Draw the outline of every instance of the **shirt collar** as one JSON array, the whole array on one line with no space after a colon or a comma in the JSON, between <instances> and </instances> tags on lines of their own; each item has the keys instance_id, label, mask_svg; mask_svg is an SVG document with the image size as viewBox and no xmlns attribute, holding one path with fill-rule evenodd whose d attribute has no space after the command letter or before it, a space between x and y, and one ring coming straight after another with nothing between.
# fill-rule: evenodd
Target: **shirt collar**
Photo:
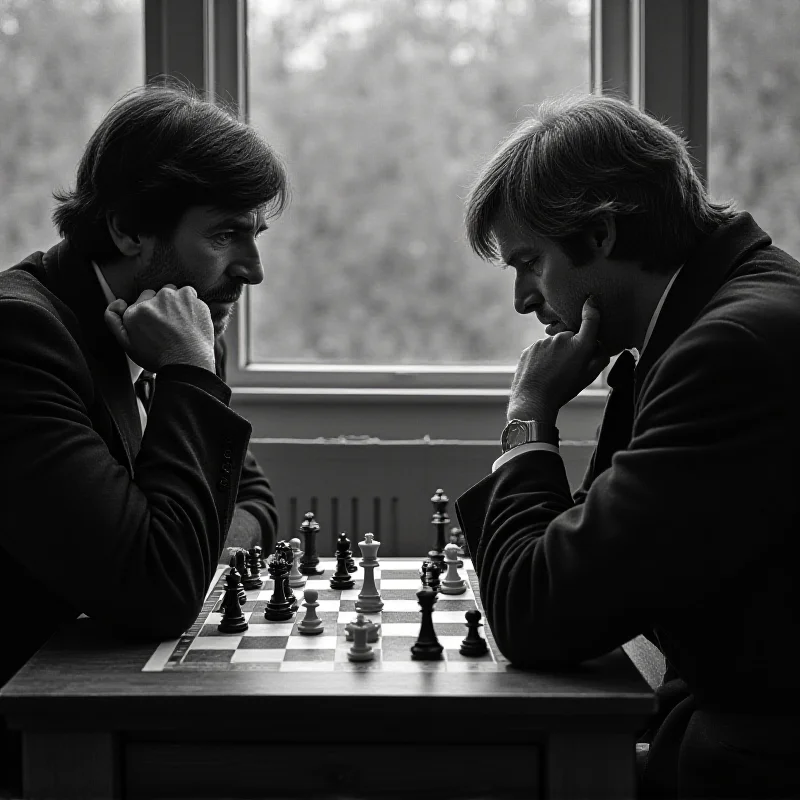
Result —
<instances>
[{"instance_id":1,"label":"shirt collar","mask_svg":"<svg viewBox=\"0 0 800 800\"><path fill-rule=\"evenodd\" d=\"M116 299L96 261L92 261L92 266L97 277L99 284L107 302L110 304ZM132 382L136 382L144 369L129 358L126 353L127 359Z\"/></svg>"},{"instance_id":2,"label":"shirt collar","mask_svg":"<svg viewBox=\"0 0 800 800\"><path fill-rule=\"evenodd\" d=\"M650 339L665 301L677 277L681 270L683 265L681 265L672 276L660 298L649 323L641 350L638 354L638 358L643 353Z\"/></svg>"}]
</instances>

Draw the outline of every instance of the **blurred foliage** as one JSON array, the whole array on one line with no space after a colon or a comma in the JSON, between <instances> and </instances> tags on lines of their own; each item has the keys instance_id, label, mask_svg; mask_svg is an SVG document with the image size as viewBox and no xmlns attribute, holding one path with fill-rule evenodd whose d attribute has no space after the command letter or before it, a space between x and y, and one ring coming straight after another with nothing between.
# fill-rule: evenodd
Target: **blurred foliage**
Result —
<instances>
[{"instance_id":1,"label":"blurred foliage","mask_svg":"<svg viewBox=\"0 0 800 800\"><path fill-rule=\"evenodd\" d=\"M261 240L267 279L253 294L253 356L260 360L383 363L514 363L521 349L542 333L538 322L513 314L513 274L477 260L465 245L462 224L463 198L473 175L511 127L544 97L567 90L587 90L589 74L589 0L249 0L250 119L287 161L293 184L293 204ZM0 187L0 255L4 267L58 239L50 221L53 187L71 185L83 146L105 110L125 91L141 82L143 74L142 0L0 0L0 122ZM792 51L800 14L798 0L710 0L710 186L716 197L735 198L786 250L800 255L800 234L792 217L800 185L798 65Z\"/></svg>"}]
</instances>

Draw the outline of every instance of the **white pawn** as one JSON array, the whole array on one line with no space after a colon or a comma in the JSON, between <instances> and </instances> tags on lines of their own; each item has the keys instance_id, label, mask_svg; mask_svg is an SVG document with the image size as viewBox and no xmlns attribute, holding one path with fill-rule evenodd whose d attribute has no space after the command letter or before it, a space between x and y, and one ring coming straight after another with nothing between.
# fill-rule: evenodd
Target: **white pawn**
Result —
<instances>
[{"instance_id":1,"label":"white pawn","mask_svg":"<svg viewBox=\"0 0 800 800\"><path fill-rule=\"evenodd\" d=\"M354 643L349 650L347 654L348 660L356 662L369 661L374 659L374 653L373 649L367 642L369 631L370 622L365 618L363 614L358 614L356 620L345 626L346 631L351 632L353 636Z\"/></svg>"},{"instance_id":2,"label":"white pawn","mask_svg":"<svg viewBox=\"0 0 800 800\"><path fill-rule=\"evenodd\" d=\"M305 616L301 621L297 623L297 631L302 634L309 635L314 635L322 633L324 629L324 625L317 615L316 610L319 605L318 599L318 591L313 589L305 589L303 607L307 609Z\"/></svg>"},{"instance_id":3,"label":"white pawn","mask_svg":"<svg viewBox=\"0 0 800 800\"><path fill-rule=\"evenodd\" d=\"M455 595L466 593L466 582L460 575L458 571L458 546L454 543L449 543L444 548L444 554L447 571L446 575L442 581L439 590L442 594Z\"/></svg>"},{"instance_id":4,"label":"white pawn","mask_svg":"<svg viewBox=\"0 0 800 800\"><path fill-rule=\"evenodd\" d=\"M308 578L300 572L299 566L300 560L304 553L300 548L300 539L294 538L289 542L292 549L293 557L292 566L288 577L289 587L298 588L305 586Z\"/></svg>"}]
</instances>

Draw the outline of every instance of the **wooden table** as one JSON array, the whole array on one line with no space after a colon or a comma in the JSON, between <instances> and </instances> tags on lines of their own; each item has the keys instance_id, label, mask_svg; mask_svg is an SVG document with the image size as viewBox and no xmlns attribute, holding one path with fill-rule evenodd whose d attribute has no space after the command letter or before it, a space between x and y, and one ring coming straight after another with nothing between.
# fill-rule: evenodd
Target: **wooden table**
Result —
<instances>
[{"instance_id":1,"label":"wooden table","mask_svg":"<svg viewBox=\"0 0 800 800\"><path fill-rule=\"evenodd\" d=\"M234 797L397 798L460 800L483 798L634 798L634 740L656 708L653 692L621 649L564 673L527 672L511 668L498 673L384 672L291 673L250 671L142 672L156 645L114 639L96 622L82 617L62 630L0 691L0 711L23 736L25 797L110 798Z\"/></svg>"}]
</instances>

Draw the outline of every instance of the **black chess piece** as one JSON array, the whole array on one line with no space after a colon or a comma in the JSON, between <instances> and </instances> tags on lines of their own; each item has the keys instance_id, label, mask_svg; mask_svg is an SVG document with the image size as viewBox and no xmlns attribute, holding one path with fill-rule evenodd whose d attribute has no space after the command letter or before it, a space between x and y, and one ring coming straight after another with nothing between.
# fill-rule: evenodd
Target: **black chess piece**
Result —
<instances>
[{"instance_id":1,"label":"black chess piece","mask_svg":"<svg viewBox=\"0 0 800 800\"><path fill-rule=\"evenodd\" d=\"M482 656L488 652L488 646L485 639L480 636L479 629L483 625L480 621L481 617L481 613L478 609L473 609L465 612L466 624L468 630L466 638L462 642L459 651L461 655L468 656Z\"/></svg>"},{"instance_id":2,"label":"black chess piece","mask_svg":"<svg viewBox=\"0 0 800 800\"><path fill-rule=\"evenodd\" d=\"M427 586L427 572L428 568L431 563L428 559L424 559L421 566L419 570L420 579L423 586Z\"/></svg>"},{"instance_id":3,"label":"black chess piece","mask_svg":"<svg viewBox=\"0 0 800 800\"><path fill-rule=\"evenodd\" d=\"M446 544L445 535L445 531L446 527L451 521L446 511L449 499L441 488L438 488L431 499L434 509L431 522L436 529L436 541L433 549L427 553L430 560L434 561L439 569L440 575L446 568L444 561L444 548Z\"/></svg>"},{"instance_id":4,"label":"black chess piece","mask_svg":"<svg viewBox=\"0 0 800 800\"><path fill-rule=\"evenodd\" d=\"M246 630L249 626L242 612L238 599L238 592L240 584L240 576L236 567L231 567L226 579L226 584L224 600L224 615L218 626L219 631L225 633L238 633Z\"/></svg>"},{"instance_id":5,"label":"black chess piece","mask_svg":"<svg viewBox=\"0 0 800 800\"><path fill-rule=\"evenodd\" d=\"M257 553L259 568L262 569L266 569L266 564L263 556L263 552L260 546L256 545L253 549Z\"/></svg>"},{"instance_id":6,"label":"black chess piece","mask_svg":"<svg viewBox=\"0 0 800 800\"><path fill-rule=\"evenodd\" d=\"M279 546L278 546L274 555L270 557L267 569L273 580L274 588L273 593L266 605L264 615L265 619L272 621L279 621L291 619L293 615L290 602L286 597L284 590L286 579L291 568L291 555L287 559L286 549Z\"/></svg>"},{"instance_id":7,"label":"black chess piece","mask_svg":"<svg viewBox=\"0 0 800 800\"><path fill-rule=\"evenodd\" d=\"M247 599L246 593L241 580L241 573L237 568L235 555L232 555L229 562L230 570L235 572L235 574L237 585L237 595L238 603L240 606L244 605ZM219 608L220 612L224 612L226 603L227 593L222 596L223 598L222 603Z\"/></svg>"},{"instance_id":8,"label":"black chess piece","mask_svg":"<svg viewBox=\"0 0 800 800\"><path fill-rule=\"evenodd\" d=\"M262 578L260 573L259 554L257 551L261 548L254 547L247 552L246 563L248 570L248 575L243 581L243 585L245 589L260 589L262 585Z\"/></svg>"},{"instance_id":9,"label":"black chess piece","mask_svg":"<svg viewBox=\"0 0 800 800\"><path fill-rule=\"evenodd\" d=\"M437 564L434 562L428 562L426 569L426 576L425 585L437 592L441 584L440 575L440 571Z\"/></svg>"},{"instance_id":10,"label":"black chess piece","mask_svg":"<svg viewBox=\"0 0 800 800\"><path fill-rule=\"evenodd\" d=\"M316 548L316 536L320 527L316 521L313 512L307 512L305 516L304 520L299 529L304 536L304 553L300 560L299 569L302 574L308 576L316 576L324 574L324 570L318 568L319 560Z\"/></svg>"},{"instance_id":11,"label":"black chess piece","mask_svg":"<svg viewBox=\"0 0 800 800\"><path fill-rule=\"evenodd\" d=\"M349 589L354 587L355 583L351 577L348 569L347 560L350 542L343 532L337 542L337 549L336 553L337 565L336 570L329 583L331 589Z\"/></svg>"},{"instance_id":12,"label":"black chess piece","mask_svg":"<svg viewBox=\"0 0 800 800\"><path fill-rule=\"evenodd\" d=\"M237 549L234 553L231 565L235 567L240 577L239 592L239 604L243 606L247 599L244 584L244 582L248 575L245 557L245 551L242 549Z\"/></svg>"},{"instance_id":13,"label":"black chess piece","mask_svg":"<svg viewBox=\"0 0 800 800\"><path fill-rule=\"evenodd\" d=\"M347 569L349 573L353 573L357 571L357 567L354 560L352 551L350 548L350 542L345 533L343 531L338 538L340 542L344 538L347 544L344 554L345 554L347 561ZM339 544L337 540L337 553L339 549Z\"/></svg>"},{"instance_id":14,"label":"black chess piece","mask_svg":"<svg viewBox=\"0 0 800 800\"><path fill-rule=\"evenodd\" d=\"M443 647L439 642L434 630L432 621L433 607L437 600L437 593L429 587L425 587L416 592L422 615L422 619L420 631L417 641L410 647L413 660L438 660L442 658Z\"/></svg>"}]
</instances>

